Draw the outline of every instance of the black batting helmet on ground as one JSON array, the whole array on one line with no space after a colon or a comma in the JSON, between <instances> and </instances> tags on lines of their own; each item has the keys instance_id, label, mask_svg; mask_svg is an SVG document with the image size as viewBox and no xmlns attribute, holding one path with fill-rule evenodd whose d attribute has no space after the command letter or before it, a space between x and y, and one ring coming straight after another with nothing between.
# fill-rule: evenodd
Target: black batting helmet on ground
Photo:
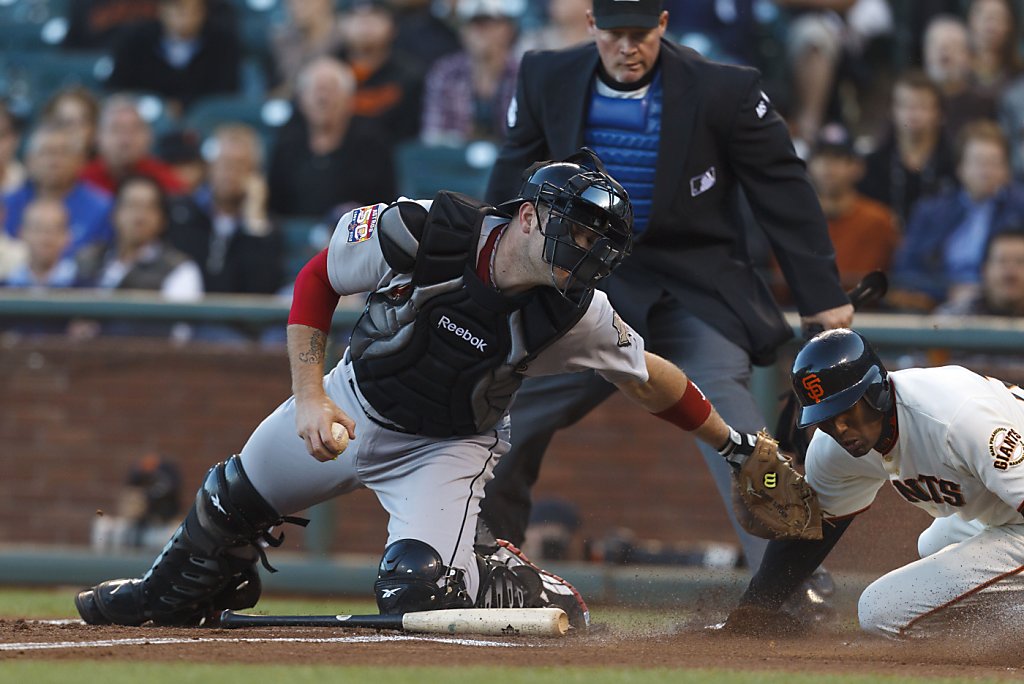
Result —
<instances>
[{"instance_id":1,"label":"black batting helmet on ground","mask_svg":"<svg viewBox=\"0 0 1024 684\"><path fill-rule=\"evenodd\" d=\"M847 329L834 329L817 334L799 352L793 364L791 376L793 388L801 407L797 421L798 427L802 428L822 422L847 410L863 397L872 408L887 413L892 407L892 392L886 369L866 339L857 332Z\"/></svg>"}]
</instances>

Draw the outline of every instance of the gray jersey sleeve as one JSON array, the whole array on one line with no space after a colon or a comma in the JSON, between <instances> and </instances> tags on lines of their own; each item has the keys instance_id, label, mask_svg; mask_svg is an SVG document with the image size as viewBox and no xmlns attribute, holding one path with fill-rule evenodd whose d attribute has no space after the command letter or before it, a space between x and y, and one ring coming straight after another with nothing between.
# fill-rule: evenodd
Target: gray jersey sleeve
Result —
<instances>
[{"instance_id":1,"label":"gray jersey sleeve","mask_svg":"<svg viewBox=\"0 0 1024 684\"><path fill-rule=\"evenodd\" d=\"M578 323L565 335L540 354L528 367L525 374L529 376L553 375L568 372L595 370L611 383L616 384L626 381L647 382L648 376L644 352L644 340L623 321L613 309L605 293L597 290L587 311Z\"/></svg>"},{"instance_id":2,"label":"gray jersey sleeve","mask_svg":"<svg viewBox=\"0 0 1024 684\"><path fill-rule=\"evenodd\" d=\"M379 243L378 220L387 205L382 203L355 209L341 217L335 229L328 248L328 275L332 286L338 294L349 295L375 290L390 270L383 256Z\"/></svg>"}]
</instances>

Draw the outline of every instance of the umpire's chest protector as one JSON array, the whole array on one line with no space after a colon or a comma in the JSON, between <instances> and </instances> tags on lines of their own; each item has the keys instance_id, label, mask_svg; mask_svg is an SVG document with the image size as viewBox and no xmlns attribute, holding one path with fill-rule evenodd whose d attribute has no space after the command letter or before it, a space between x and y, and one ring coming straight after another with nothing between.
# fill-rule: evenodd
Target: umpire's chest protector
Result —
<instances>
[{"instance_id":1,"label":"umpire's chest protector","mask_svg":"<svg viewBox=\"0 0 1024 684\"><path fill-rule=\"evenodd\" d=\"M520 297L506 297L479 279L474 268L483 220L497 210L457 193L441 192L436 196L422 225L381 220L381 247L393 270L412 273L411 288L373 293L351 336L350 355L360 391L376 412L400 428L416 434L441 438L472 435L493 428L506 412L524 377L518 369L575 326L591 301L578 308L552 288L536 288ZM395 204L386 211L397 211Z\"/></svg>"}]
</instances>

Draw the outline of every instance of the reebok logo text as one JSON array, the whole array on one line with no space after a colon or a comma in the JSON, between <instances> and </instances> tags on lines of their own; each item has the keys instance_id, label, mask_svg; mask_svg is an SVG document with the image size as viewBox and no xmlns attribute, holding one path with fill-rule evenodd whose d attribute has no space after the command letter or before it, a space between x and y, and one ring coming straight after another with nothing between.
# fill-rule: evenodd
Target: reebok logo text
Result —
<instances>
[{"instance_id":1,"label":"reebok logo text","mask_svg":"<svg viewBox=\"0 0 1024 684\"><path fill-rule=\"evenodd\" d=\"M469 330L458 325L451 321L446 315L442 315L438 321L438 327L443 330L449 331L458 337L468 342L481 352L485 351L487 344L483 339L472 334Z\"/></svg>"}]
</instances>

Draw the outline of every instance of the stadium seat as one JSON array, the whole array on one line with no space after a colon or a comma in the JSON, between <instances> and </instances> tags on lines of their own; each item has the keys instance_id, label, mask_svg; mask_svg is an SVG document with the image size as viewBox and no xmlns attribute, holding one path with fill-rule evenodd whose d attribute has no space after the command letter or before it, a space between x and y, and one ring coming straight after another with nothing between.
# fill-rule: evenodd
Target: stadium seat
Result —
<instances>
[{"instance_id":1,"label":"stadium seat","mask_svg":"<svg viewBox=\"0 0 1024 684\"><path fill-rule=\"evenodd\" d=\"M473 142L463 146L428 145L418 141L397 146L395 153L396 172L398 177L399 191L402 195L413 198L429 198L442 189L457 191L478 198L482 197L497 151L494 145L488 142Z\"/></svg>"},{"instance_id":2,"label":"stadium seat","mask_svg":"<svg viewBox=\"0 0 1024 684\"><path fill-rule=\"evenodd\" d=\"M56 90L73 85L81 85L92 91L99 91L104 75L104 65L109 60L101 54L87 53L69 53L26 51L0 52L0 96L14 103L24 103L22 114L30 117L34 116Z\"/></svg>"},{"instance_id":3,"label":"stadium seat","mask_svg":"<svg viewBox=\"0 0 1024 684\"><path fill-rule=\"evenodd\" d=\"M201 99L192 105L183 118L183 126L196 131L204 138L208 137L218 126L229 122L242 123L251 126L261 138L264 152L269 154L278 128L289 120L291 113L291 104L284 100L267 100L241 96L214 96Z\"/></svg>"},{"instance_id":4,"label":"stadium seat","mask_svg":"<svg viewBox=\"0 0 1024 684\"><path fill-rule=\"evenodd\" d=\"M281 219L277 225L283 236L285 249L284 259L286 279L292 280L310 258L323 249L330 237L328 231L332 229L324 226L322 220L309 217Z\"/></svg>"}]
</instances>

